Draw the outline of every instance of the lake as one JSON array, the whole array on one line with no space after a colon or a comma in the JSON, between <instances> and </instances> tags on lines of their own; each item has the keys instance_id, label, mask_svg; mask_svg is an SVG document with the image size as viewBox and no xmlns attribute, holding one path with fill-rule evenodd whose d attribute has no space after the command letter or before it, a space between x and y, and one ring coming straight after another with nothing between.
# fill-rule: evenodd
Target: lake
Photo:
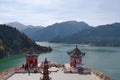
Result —
<instances>
[{"instance_id":1,"label":"lake","mask_svg":"<svg viewBox=\"0 0 120 80\"><path fill-rule=\"evenodd\" d=\"M69 63L70 59L68 54L66 53L69 51L73 50L76 46L77 45L80 50L85 53L87 54L83 57L83 64L87 67L93 68L96 71L103 71L105 75L110 76L114 77L113 78L113 80L119 80L120 78L120 63L119 65L120 57L120 48L118 47L100 47L84 45L76 44L67 44L55 43L41 42L37 42L37 44L39 44L43 46L51 46L53 49L53 51L51 52L44 53L40 55L39 55L38 59L40 63L42 61L46 58L48 58L49 61L57 62L61 64L68 63ZM25 57L22 56L24 55L15 55L17 56L13 56L6 58L8 59L1 59L0 62L0 71L3 71L9 68L14 67L21 65L25 62Z\"/></svg>"}]
</instances>

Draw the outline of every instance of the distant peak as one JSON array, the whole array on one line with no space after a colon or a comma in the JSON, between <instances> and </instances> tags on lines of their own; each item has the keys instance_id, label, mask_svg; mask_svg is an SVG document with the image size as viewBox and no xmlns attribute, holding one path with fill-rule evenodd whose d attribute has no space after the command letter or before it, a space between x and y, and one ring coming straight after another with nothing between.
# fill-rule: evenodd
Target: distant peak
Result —
<instances>
[{"instance_id":1,"label":"distant peak","mask_svg":"<svg viewBox=\"0 0 120 80\"><path fill-rule=\"evenodd\" d=\"M22 24L22 23L15 21L17 22L11 22L5 24Z\"/></svg>"},{"instance_id":2,"label":"distant peak","mask_svg":"<svg viewBox=\"0 0 120 80\"><path fill-rule=\"evenodd\" d=\"M78 21L72 20L70 21L65 21L60 23L80 23Z\"/></svg>"},{"instance_id":3,"label":"distant peak","mask_svg":"<svg viewBox=\"0 0 120 80\"><path fill-rule=\"evenodd\" d=\"M111 25L113 25L120 24L119 22L116 22Z\"/></svg>"},{"instance_id":4,"label":"distant peak","mask_svg":"<svg viewBox=\"0 0 120 80\"><path fill-rule=\"evenodd\" d=\"M120 25L120 23L119 22L115 22L113 23L101 25L96 26L96 27L103 26L115 25Z\"/></svg>"},{"instance_id":5,"label":"distant peak","mask_svg":"<svg viewBox=\"0 0 120 80\"><path fill-rule=\"evenodd\" d=\"M6 24L14 27L19 26L25 26L25 25L19 22L9 22L11 23L6 23Z\"/></svg>"},{"instance_id":6,"label":"distant peak","mask_svg":"<svg viewBox=\"0 0 120 80\"><path fill-rule=\"evenodd\" d=\"M70 24L74 24L78 23L76 24L88 25L88 24L83 21L78 22L80 21L78 21L73 20L69 21L66 21L58 23L53 24L53 25L62 24L67 24L65 23Z\"/></svg>"},{"instance_id":7,"label":"distant peak","mask_svg":"<svg viewBox=\"0 0 120 80\"><path fill-rule=\"evenodd\" d=\"M14 22L10 22L13 23L21 23L16 21Z\"/></svg>"},{"instance_id":8,"label":"distant peak","mask_svg":"<svg viewBox=\"0 0 120 80\"><path fill-rule=\"evenodd\" d=\"M66 21L64 22L75 23L79 21L72 20L70 21Z\"/></svg>"}]
</instances>

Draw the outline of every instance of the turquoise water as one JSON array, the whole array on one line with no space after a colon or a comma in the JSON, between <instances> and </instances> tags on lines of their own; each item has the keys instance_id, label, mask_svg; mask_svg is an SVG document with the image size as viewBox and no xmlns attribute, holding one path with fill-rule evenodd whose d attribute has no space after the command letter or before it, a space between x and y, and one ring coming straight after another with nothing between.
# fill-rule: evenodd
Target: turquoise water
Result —
<instances>
[{"instance_id":1,"label":"turquoise water","mask_svg":"<svg viewBox=\"0 0 120 80\"><path fill-rule=\"evenodd\" d=\"M0 59L0 72L4 71L10 68L21 66L23 63L24 65L25 59L24 55L13 55L15 56L10 56L6 58L2 59Z\"/></svg>"},{"instance_id":2,"label":"turquoise water","mask_svg":"<svg viewBox=\"0 0 120 80\"><path fill-rule=\"evenodd\" d=\"M81 51L86 53L86 54L83 58L83 62L85 66L93 68L96 71L103 71L106 76L112 76L113 78L113 80L119 80L120 78L120 63L119 65L120 61L119 63L120 59L120 48L118 47L100 47L90 46L77 44L78 47ZM45 59L43 58L48 58L48 60L56 62L61 63L61 64L68 63L70 58L69 57L67 54L67 52L73 50L76 46L76 44L65 44L53 43L41 42L37 42L38 44L46 46L50 45L53 49L54 50L50 53L42 54L39 56L39 62L43 61Z\"/></svg>"},{"instance_id":3,"label":"turquoise water","mask_svg":"<svg viewBox=\"0 0 120 80\"><path fill-rule=\"evenodd\" d=\"M119 65L120 57L120 48L118 47L99 47L83 45L77 44L78 47L81 51L86 53L86 54L83 58L83 62L85 66L90 67L97 71L103 71L105 75L112 76L113 78L113 80L119 80L120 78L120 63ZM53 50L52 52L45 53L40 55L38 59L39 61L40 62L44 60L46 58L48 58L49 61L57 62L62 64L70 62L69 61L69 55L68 57L67 52L73 50L76 46L76 44L66 44L54 43L42 42L38 42L36 43L44 46L50 46L54 49ZM19 58L14 57L4 60L0 60L0 71L7 69L11 67L16 67L14 66L22 65L24 63L25 59L26 58L22 57L16 56Z\"/></svg>"}]
</instances>

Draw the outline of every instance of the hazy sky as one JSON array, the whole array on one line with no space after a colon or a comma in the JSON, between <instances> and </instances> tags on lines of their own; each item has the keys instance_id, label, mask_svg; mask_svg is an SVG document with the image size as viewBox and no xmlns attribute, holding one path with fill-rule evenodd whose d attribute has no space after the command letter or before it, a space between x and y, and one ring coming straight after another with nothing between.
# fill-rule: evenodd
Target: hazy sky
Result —
<instances>
[{"instance_id":1,"label":"hazy sky","mask_svg":"<svg viewBox=\"0 0 120 80\"><path fill-rule=\"evenodd\" d=\"M20 22L24 24L40 25L45 26L50 25L57 22L61 22L71 20L84 21L90 25L94 26L102 24L112 23L116 22L120 22L120 0L0 0L0 23L6 23L16 21Z\"/></svg>"}]
</instances>

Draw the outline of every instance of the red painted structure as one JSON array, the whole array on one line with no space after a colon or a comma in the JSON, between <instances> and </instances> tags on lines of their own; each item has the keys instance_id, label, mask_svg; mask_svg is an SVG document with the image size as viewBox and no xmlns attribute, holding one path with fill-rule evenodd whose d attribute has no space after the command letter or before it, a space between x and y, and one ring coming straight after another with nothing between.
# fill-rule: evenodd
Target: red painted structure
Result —
<instances>
[{"instance_id":1,"label":"red painted structure","mask_svg":"<svg viewBox=\"0 0 120 80\"><path fill-rule=\"evenodd\" d=\"M40 80L51 80L50 76L49 78L49 73L48 69L49 67L48 63L47 58L45 58L43 71L43 78L40 78Z\"/></svg>"},{"instance_id":2,"label":"red painted structure","mask_svg":"<svg viewBox=\"0 0 120 80\"><path fill-rule=\"evenodd\" d=\"M33 54L31 55L27 54L26 57L26 64L29 65L34 65L34 67L37 67L38 63L38 55L37 54Z\"/></svg>"},{"instance_id":3,"label":"red painted structure","mask_svg":"<svg viewBox=\"0 0 120 80\"><path fill-rule=\"evenodd\" d=\"M69 52L68 53L70 57L70 65L74 67L77 67L82 64L82 57L86 54L84 53L83 53L79 50L77 46L76 47L73 51Z\"/></svg>"},{"instance_id":4,"label":"red painted structure","mask_svg":"<svg viewBox=\"0 0 120 80\"><path fill-rule=\"evenodd\" d=\"M30 65L34 67L37 67L38 65L38 53L37 55L35 51L32 47L26 54L26 65Z\"/></svg>"}]
</instances>

